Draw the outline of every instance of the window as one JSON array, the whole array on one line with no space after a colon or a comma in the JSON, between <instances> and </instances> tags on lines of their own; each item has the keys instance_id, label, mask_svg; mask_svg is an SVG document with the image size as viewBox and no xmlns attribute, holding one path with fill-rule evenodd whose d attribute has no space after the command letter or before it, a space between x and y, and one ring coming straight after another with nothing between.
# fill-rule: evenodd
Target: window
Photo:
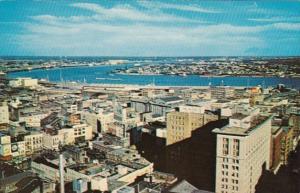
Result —
<instances>
[{"instance_id":1,"label":"window","mask_svg":"<svg viewBox=\"0 0 300 193\"><path fill-rule=\"evenodd\" d=\"M239 152L240 140L238 139L234 139L233 142L233 156L239 156Z\"/></svg>"},{"instance_id":2,"label":"window","mask_svg":"<svg viewBox=\"0 0 300 193\"><path fill-rule=\"evenodd\" d=\"M227 138L223 138L223 155L228 155L229 147L229 139Z\"/></svg>"}]
</instances>

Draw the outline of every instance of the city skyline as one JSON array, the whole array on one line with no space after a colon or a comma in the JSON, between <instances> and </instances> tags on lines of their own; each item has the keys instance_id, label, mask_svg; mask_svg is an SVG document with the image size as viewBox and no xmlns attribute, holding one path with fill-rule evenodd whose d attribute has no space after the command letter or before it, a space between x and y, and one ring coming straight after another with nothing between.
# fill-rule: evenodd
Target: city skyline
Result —
<instances>
[{"instance_id":1,"label":"city skyline","mask_svg":"<svg viewBox=\"0 0 300 193\"><path fill-rule=\"evenodd\" d=\"M299 40L300 30L300 1L284 2L263 2L247 1L229 2L205 1L201 2L193 1L150 1L103 1L99 2L93 1L80 1L73 2L61 1L57 2L39 1L9 1L1 0L0 5L0 41L4 43L0 44L0 56L7 56L146 56L278 56L296 56L300 54L300 44Z\"/></svg>"}]
</instances>

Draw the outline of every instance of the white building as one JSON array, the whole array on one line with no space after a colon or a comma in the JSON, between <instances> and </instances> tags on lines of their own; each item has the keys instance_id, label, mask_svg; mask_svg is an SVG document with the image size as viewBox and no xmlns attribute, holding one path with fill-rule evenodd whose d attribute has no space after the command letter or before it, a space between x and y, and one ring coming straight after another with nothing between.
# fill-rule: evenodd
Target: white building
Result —
<instances>
[{"instance_id":1,"label":"white building","mask_svg":"<svg viewBox=\"0 0 300 193\"><path fill-rule=\"evenodd\" d=\"M19 122L26 122L27 127L28 126L35 127L41 127L41 120L48 116L48 114L40 112L40 113L38 112L36 113L30 113L22 115L19 116Z\"/></svg>"},{"instance_id":2,"label":"white building","mask_svg":"<svg viewBox=\"0 0 300 193\"><path fill-rule=\"evenodd\" d=\"M10 136L2 134L1 132L0 135L0 157L6 157L11 156L11 147L10 142L11 144L11 140Z\"/></svg>"},{"instance_id":3,"label":"white building","mask_svg":"<svg viewBox=\"0 0 300 193\"><path fill-rule=\"evenodd\" d=\"M18 141L20 142L11 143L11 153L13 157L25 156L26 150L25 141Z\"/></svg>"},{"instance_id":4,"label":"white building","mask_svg":"<svg viewBox=\"0 0 300 193\"><path fill-rule=\"evenodd\" d=\"M229 98L234 96L234 88L229 86L211 86L210 88L211 98L216 99L222 99Z\"/></svg>"},{"instance_id":5,"label":"white building","mask_svg":"<svg viewBox=\"0 0 300 193\"><path fill-rule=\"evenodd\" d=\"M63 138L63 145L69 145L74 143L75 141L74 133L74 129L67 128L63 128L63 129L58 130L58 135L61 135Z\"/></svg>"},{"instance_id":6,"label":"white building","mask_svg":"<svg viewBox=\"0 0 300 193\"><path fill-rule=\"evenodd\" d=\"M114 113L112 112L103 112L103 110L99 110L99 112L95 112L83 111L81 113L81 119L83 120L92 127L94 133L98 133L97 128L98 130L98 126L100 126L101 132L106 132L108 129L108 125L114 121Z\"/></svg>"},{"instance_id":7,"label":"white building","mask_svg":"<svg viewBox=\"0 0 300 193\"><path fill-rule=\"evenodd\" d=\"M26 154L31 154L38 151L42 150L43 142L43 134L41 133L32 133L28 135L26 135L24 136L25 146Z\"/></svg>"},{"instance_id":8,"label":"white building","mask_svg":"<svg viewBox=\"0 0 300 193\"><path fill-rule=\"evenodd\" d=\"M81 114L81 120L84 121L92 127L93 132L97 133L98 125L97 127L98 121L98 114L95 112L86 111L82 111Z\"/></svg>"},{"instance_id":9,"label":"white building","mask_svg":"<svg viewBox=\"0 0 300 193\"><path fill-rule=\"evenodd\" d=\"M12 87L34 87L38 86L38 81L37 79L27 78L18 78L15 80L11 80L9 81L9 85Z\"/></svg>"},{"instance_id":10,"label":"white building","mask_svg":"<svg viewBox=\"0 0 300 193\"><path fill-rule=\"evenodd\" d=\"M85 140L91 140L93 136L92 133L92 127L86 124L78 124L80 125L75 125L71 127L74 129L74 135L75 139L80 137L84 139Z\"/></svg>"},{"instance_id":11,"label":"white building","mask_svg":"<svg viewBox=\"0 0 300 193\"><path fill-rule=\"evenodd\" d=\"M180 106L179 107L179 111L181 112L194 113L198 113L203 114L205 112L206 108L205 106L191 105L182 105Z\"/></svg>"},{"instance_id":12,"label":"white building","mask_svg":"<svg viewBox=\"0 0 300 193\"><path fill-rule=\"evenodd\" d=\"M77 125L69 126L65 128L58 130L56 134L53 134L43 133L43 147L47 149L59 150L58 149L60 144L61 145L69 145L73 144L78 140L84 141L91 140L93 136L92 129L92 127L86 124L79 124Z\"/></svg>"},{"instance_id":13,"label":"white building","mask_svg":"<svg viewBox=\"0 0 300 193\"><path fill-rule=\"evenodd\" d=\"M4 135L0 133L0 157L5 157L10 159L12 157L25 156L25 142L23 141L15 142L11 143L11 137L8 135Z\"/></svg>"},{"instance_id":14,"label":"white building","mask_svg":"<svg viewBox=\"0 0 300 193\"><path fill-rule=\"evenodd\" d=\"M52 135L45 133L43 136L43 147L47 149L58 150L59 148L60 143L62 146L64 143L64 137L63 133L58 134L56 135Z\"/></svg>"},{"instance_id":15,"label":"white building","mask_svg":"<svg viewBox=\"0 0 300 193\"><path fill-rule=\"evenodd\" d=\"M216 167L216 174L215 189L216 193L255 193L255 187L262 173L263 165L267 169L269 169L271 137L271 116L264 116L235 114L230 119L229 124L220 129L218 128L212 131L217 134Z\"/></svg>"},{"instance_id":16,"label":"white building","mask_svg":"<svg viewBox=\"0 0 300 193\"><path fill-rule=\"evenodd\" d=\"M79 124L77 125L69 126L65 128L58 130L58 132L57 137L55 137L58 142L61 140L62 140L62 144L71 144L75 143L76 140L83 140L81 141L91 140L93 136L93 134L92 127L86 124Z\"/></svg>"},{"instance_id":17,"label":"white building","mask_svg":"<svg viewBox=\"0 0 300 193\"><path fill-rule=\"evenodd\" d=\"M0 124L8 124L9 122L9 111L8 106L6 102L2 102L1 104L0 102Z\"/></svg>"}]
</instances>

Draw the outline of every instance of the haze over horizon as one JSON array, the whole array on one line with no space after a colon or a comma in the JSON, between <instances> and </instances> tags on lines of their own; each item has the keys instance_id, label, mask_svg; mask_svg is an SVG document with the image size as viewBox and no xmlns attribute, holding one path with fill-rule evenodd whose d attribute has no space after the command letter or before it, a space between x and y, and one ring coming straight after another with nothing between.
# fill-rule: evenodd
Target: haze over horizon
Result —
<instances>
[{"instance_id":1,"label":"haze over horizon","mask_svg":"<svg viewBox=\"0 0 300 193\"><path fill-rule=\"evenodd\" d=\"M0 56L121 56L125 57L170 56L178 57L185 56L300 56L300 1L283 2L228 1L224 2L214 1L161 1L87 1L78 1L74 2L64 1L55 2L45 1L22 1L0 0Z\"/></svg>"}]
</instances>

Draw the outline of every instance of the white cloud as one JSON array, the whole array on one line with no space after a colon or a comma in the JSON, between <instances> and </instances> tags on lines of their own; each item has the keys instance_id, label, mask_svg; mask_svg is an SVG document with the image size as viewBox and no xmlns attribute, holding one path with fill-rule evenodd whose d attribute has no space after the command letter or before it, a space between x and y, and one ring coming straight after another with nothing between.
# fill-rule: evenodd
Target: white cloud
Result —
<instances>
[{"instance_id":1,"label":"white cloud","mask_svg":"<svg viewBox=\"0 0 300 193\"><path fill-rule=\"evenodd\" d=\"M185 5L187 4L182 5L166 3L159 2L147 1L141 1L140 4L145 7L151 8L162 9L173 9L183 11L189 11L201 13L221 13L221 11L213 9L209 9L201 7L197 5Z\"/></svg>"},{"instance_id":2,"label":"white cloud","mask_svg":"<svg viewBox=\"0 0 300 193\"><path fill-rule=\"evenodd\" d=\"M273 24L274 27L281 30L300 30L300 23L277 23Z\"/></svg>"},{"instance_id":3,"label":"white cloud","mask_svg":"<svg viewBox=\"0 0 300 193\"><path fill-rule=\"evenodd\" d=\"M86 3L76 3L71 6L91 11L94 14L87 16L71 16L67 17L48 15L41 15L30 17L34 20L30 23L25 24L26 32L22 35L17 36L17 41L20 47L38 55L60 55L62 52L65 55L129 55L146 56L155 55L159 56L166 55L245 55L252 48L263 48L268 45L262 37L260 33L274 30L300 30L300 24L279 22L265 25L247 26L241 26L229 24L212 24L190 23L186 26L186 22L196 22L196 20L192 20L180 16L170 15L155 9L141 11L129 5L118 6L107 8L96 4ZM190 10L192 7L184 6L180 9ZM166 21L173 25L164 25ZM181 21L183 25L174 25ZM172 9L178 8L171 5ZM163 4L166 8L169 4ZM126 22L120 22L120 20L126 20ZM29 42L31 46L27 47ZM200 11L199 7L196 8Z\"/></svg>"},{"instance_id":4,"label":"white cloud","mask_svg":"<svg viewBox=\"0 0 300 193\"><path fill-rule=\"evenodd\" d=\"M270 26L236 26L228 24L185 26L160 26L142 23L133 23L126 25L106 23L95 20L94 16L63 17L59 17L48 15L42 15L33 17L36 23L31 23L26 25L27 34L18 36L19 46L33 53L37 53L40 55L59 55L63 53L67 55L136 55L140 56L143 55L207 55L213 53L216 55L226 55L234 53L241 55L248 49L254 45L263 47L265 42L257 36L258 32L265 30ZM27 47L29 41L31 46Z\"/></svg>"},{"instance_id":5,"label":"white cloud","mask_svg":"<svg viewBox=\"0 0 300 193\"><path fill-rule=\"evenodd\" d=\"M102 20L121 19L133 21L157 22L186 22L207 23L204 21L191 19L172 15L163 13L160 11L156 10L152 10L148 12L146 11L141 11L129 5L121 5L110 8L106 8L94 3L76 3L71 5L74 7L89 10L95 13L98 17L98 18Z\"/></svg>"},{"instance_id":6,"label":"white cloud","mask_svg":"<svg viewBox=\"0 0 300 193\"><path fill-rule=\"evenodd\" d=\"M277 16L277 17L261 18L248 18L249 21L262 22L300 22L300 17L287 17Z\"/></svg>"}]
</instances>

